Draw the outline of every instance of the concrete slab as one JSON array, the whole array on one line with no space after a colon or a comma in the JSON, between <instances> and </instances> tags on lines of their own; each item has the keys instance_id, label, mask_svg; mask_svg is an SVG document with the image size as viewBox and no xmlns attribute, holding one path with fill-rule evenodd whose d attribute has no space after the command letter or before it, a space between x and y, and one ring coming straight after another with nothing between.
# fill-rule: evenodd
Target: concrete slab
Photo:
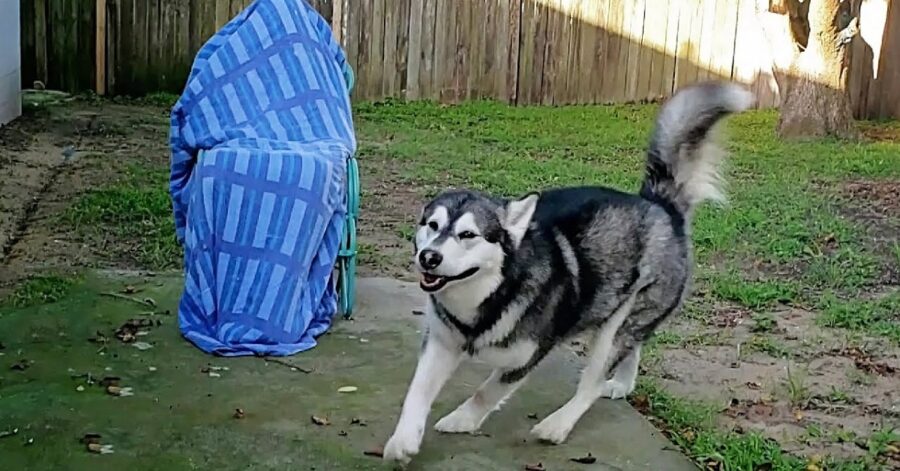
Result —
<instances>
[{"instance_id":1,"label":"concrete slab","mask_svg":"<svg viewBox=\"0 0 900 471\"><path fill-rule=\"evenodd\" d=\"M581 365L580 358L561 349L551 355L534 373L527 383L498 411L487 420L482 430L485 436L445 435L429 430L426 435L421 454L415 464L429 470L510 469L523 469L525 463L542 462L546 469L627 470L697 470L695 466L676 450L674 446L625 401L600 400L578 424L566 444L555 446L540 444L527 433L537 421L527 418L531 413L543 418L567 401L575 389ZM395 366L411 377L415 362L409 352L416 353L421 340L421 317L411 315L412 310L422 310L424 298L416 284L387 279L364 279L359 281L359 298L355 320L336 325L334 335L372 336L375 332L400 334L406 352L400 352ZM466 399L491 370L485 365L470 361L462 365L439 398L429 421L431 425ZM591 466L572 463L570 459L588 454L597 457L597 463ZM387 412L395 420L400 407ZM360 349L370 349L371 342ZM395 401L402 401L402 392Z\"/></svg>"},{"instance_id":2,"label":"concrete slab","mask_svg":"<svg viewBox=\"0 0 900 471\"><path fill-rule=\"evenodd\" d=\"M318 470L389 469L380 460L362 455L364 450L382 445L391 433L416 360L421 335L416 331L421 318L410 314L422 301L416 286L388 280L359 280L359 311L354 321L340 321L314 350L275 362L254 358L223 359L207 356L180 338L174 313L182 282L177 276L144 278L109 276L89 278L69 298L54 304L24 309L0 309L0 340L6 347L0 354L0 431L18 431L0 439L4 470L207 469L227 470L268 469ZM600 401L580 423L565 446L540 445L527 434L534 422L528 414L546 415L567 400L574 389L577 364L564 353L551 358L509 402L486 423L482 436L450 436L428 431L421 454L409 468L413 470L522 470L526 463L542 462L547 470L684 470L696 469L624 401ZM454 408L488 373L483 365L464 365L437 402L430 424ZM143 350L117 340L112 331L133 317L147 317L160 322L139 339L153 347ZM114 445L114 454L93 455L78 440L87 433L100 433L102 443ZM136 298L153 298L159 306L149 315L146 306L107 295L120 292L125 285L134 286ZM134 388L132 397L114 397L96 382L105 376L117 376L121 386ZM579 465L568 460L590 453L599 459L594 465ZM310 417L327 417L331 425L314 425ZM358 392L344 394L336 392L342 386L357 386ZM237 408L243 410L242 418L233 418ZM11 370L10 365L27 364Z\"/></svg>"}]
</instances>

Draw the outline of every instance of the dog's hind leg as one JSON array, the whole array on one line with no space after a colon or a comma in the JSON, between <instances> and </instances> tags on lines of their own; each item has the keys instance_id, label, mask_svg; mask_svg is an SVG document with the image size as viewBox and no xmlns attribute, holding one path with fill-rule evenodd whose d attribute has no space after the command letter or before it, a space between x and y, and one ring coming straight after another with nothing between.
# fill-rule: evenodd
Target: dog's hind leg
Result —
<instances>
[{"instance_id":1,"label":"dog's hind leg","mask_svg":"<svg viewBox=\"0 0 900 471\"><path fill-rule=\"evenodd\" d=\"M474 394L452 412L437 422L434 427L437 431L447 433L471 433L477 431L486 418L494 411L499 409L508 397L524 383L525 378L512 382L505 382L501 379L506 370L496 369L483 383Z\"/></svg>"},{"instance_id":2,"label":"dog's hind leg","mask_svg":"<svg viewBox=\"0 0 900 471\"><path fill-rule=\"evenodd\" d=\"M533 427L531 433L541 440L557 444L564 442L579 419L603 393L610 360L615 354L615 335L625 319L632 310L634 303L634 294L611 315L601 327L595 338L588 363L582 374L575 394L567 403Z\"/></svg>"},{"instance_id":3,"label":"dog's hind leg","mask_svg":"<svg viewBox=\"0 0 900 471\"><path fill-rule=\"evenodd\" d=\"M630 348L625 347L618 353L620 360L618 364L614 366L612 377L603 384L602 391L599 396L614 399L620 399L625 397L633 391L635 387L640 359L641 345Z\"/></svg>"}]
</instances>

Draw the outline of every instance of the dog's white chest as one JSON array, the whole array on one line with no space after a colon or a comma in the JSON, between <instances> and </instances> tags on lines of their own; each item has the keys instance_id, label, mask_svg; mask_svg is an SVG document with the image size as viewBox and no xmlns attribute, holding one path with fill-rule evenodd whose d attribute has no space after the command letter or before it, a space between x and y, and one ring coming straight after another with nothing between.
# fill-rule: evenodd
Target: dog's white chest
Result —
<instances>
[{"instance_id":1,"label":"dog's white chest","mask_svg":"<svg viewBox=\"0 0 900 471\"><path fill-rule=\"evenodd\" d=\"M537 349L537 343L531 340L521 340L506 348L494 347L485 347L477 350L472 359L482 362L496 368L515 368L525 365L532 357Z\"/></svg>"}]
</instances>

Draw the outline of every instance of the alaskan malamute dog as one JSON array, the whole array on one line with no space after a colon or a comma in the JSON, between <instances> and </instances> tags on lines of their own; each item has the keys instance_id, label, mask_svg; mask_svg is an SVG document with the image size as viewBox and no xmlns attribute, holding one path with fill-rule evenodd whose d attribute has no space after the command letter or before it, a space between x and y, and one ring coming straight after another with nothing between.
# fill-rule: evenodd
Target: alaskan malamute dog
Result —
<instances>
[{"instance_id":1,"label":"alaskan malamute dog","mask_svg":"<svg viewBox=\"0 0 900 471\"><path fill-rule=\"evenodd\" d=\"M395 430L384 449L385 460L407 462L418 452L433 401L463 358L474 357L491 365L495 369L471 397L433 426L438 432L457 433L476 432L488 415L524 382L528 375L554 348L578 333L592 333L591 353L573 398L532 428L532 434L543 441L560 444L598 397L622 398L634 389L642 345L665 319L679 311L688 292L692 269L690 227L694 208L704 200L723 200L719 171L722 152L713 144L712 127L726 115L744 110L752 104L752 95L738 85L727 83L705 83L679 90L661 109L648 148L645 180L637 195L600 187L554 189L508 201L469 191L450 191L438 196L424 208L415 239L415 263L421 274L420 286L429 296L423 348Z\"/></svg>"}]
</instances>

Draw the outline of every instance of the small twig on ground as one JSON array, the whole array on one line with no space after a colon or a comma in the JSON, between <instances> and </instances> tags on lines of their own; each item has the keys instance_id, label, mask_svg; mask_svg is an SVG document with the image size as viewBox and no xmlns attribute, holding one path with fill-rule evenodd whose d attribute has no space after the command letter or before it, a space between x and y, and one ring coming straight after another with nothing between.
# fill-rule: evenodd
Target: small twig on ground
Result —
<instances>
[{"instance_id":1,"label":"small twig on ground","mask_svg":"<svg viewBox=\"0 0 900 471\"><path fill-rule=\"evenodd\" d=\"M124 295L119 293L111 292L102 292L101 295L129 301L139 304L143 306L156 307L156 302L149 298L143 299Z\"/></svg>"},{"instance_id":2,"label":"small twig on ground","mask_svg":"<svg viewBox=\"0 0 900 471\"><path fill-rule=\"evenodd\" d=\"M261 358L265 361L274 363L289 367L289 368L294 369L303 373L308 374L312 373L314 370L299 366L290 362L279 358L268 356L262 356Z\"/></svg>"}]
</instances>

